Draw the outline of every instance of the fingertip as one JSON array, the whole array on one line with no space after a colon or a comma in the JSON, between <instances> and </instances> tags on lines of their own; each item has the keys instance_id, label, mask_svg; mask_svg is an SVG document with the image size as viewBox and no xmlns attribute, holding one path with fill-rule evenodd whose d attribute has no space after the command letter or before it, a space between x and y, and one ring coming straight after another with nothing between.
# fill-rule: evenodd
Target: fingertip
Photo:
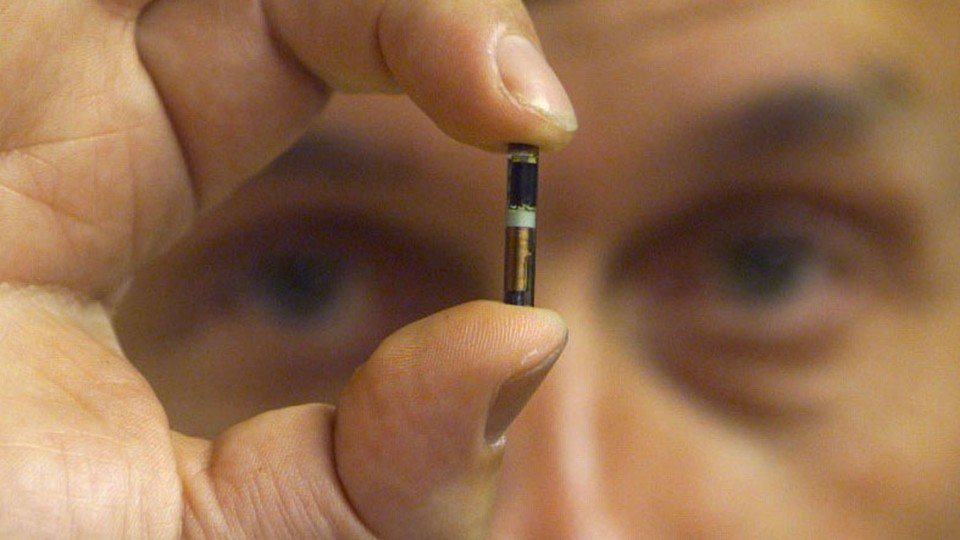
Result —
<instances>
[{"instance_id":1,"label":"fingertip","mask_svg":"<svg viewBox=\"0 0 960 540\"><path fill-rule=\"evenodd\" d=\"M534 144L545 150L559 149L570 141L578 125L573 106L562 84L542 53L531 21L521 2L509 0L472 0L457 3L457 9L440 7L434 2L425 3L398 1L387 3L380 21L380 43L385 62L403 89L447 134L464 143L501 152L510 141Z\"/></svg>"},{"instance_id":2,"label":"fingertip","mask_svg":"<svg viewBox=\"0 0 960 540\"><path fill-rule=\"evenodd\" d=\"M572 133L577 130L578 122L573 106L562 84L540 49L530 40L522 35L506 34L498 38L495 54L497 69L504 88L514 101L520 106L528 109L541 116L563 133Z\"/></svg>"},{"instance_id":3,"label":"fingertip","mask_svg":"<svg viewBox=\"0 0 960 540\"><path fill-rule=\"evenodd\" d=\"M518 307L519 310L529 313L536 318L539 324L543 325L544 330L561 338L561 345L566 342L568 332L568 328L564 319L558 312L550 309L539 307Z\"/></svg>"},{"instance_id":4,"label":"fingertip","mask_svg":"<svg viewBox=\"0 0 960 540\"><path fill-rule=\"evenodd\" d=\"M488 445L494 448L503 447L504 439L507 430L523 409L536 390L544 380L562 351L561 347L546 353L533 354L530 363L523 369L512 375L501 384L496 393L490 406L484 433L484 437Z\"/></svg>"},{"instance_id":5,"label":"fingertip","mask_svg":"<svg viewBox=\"0 0 960 540\"><path fill-rule=\"evenodd\" d=\"M548 372L566 340L566 328L560 316L546 309L516 307L489 301L477 301L448 309L404 328L386 340L345 388L338 407L335 440L336 462L345 489L357 511L374 532L399 531L397 538L481 538L496 491L496 480L502 453L502 435Z\"/></svg>"}]
</instances>

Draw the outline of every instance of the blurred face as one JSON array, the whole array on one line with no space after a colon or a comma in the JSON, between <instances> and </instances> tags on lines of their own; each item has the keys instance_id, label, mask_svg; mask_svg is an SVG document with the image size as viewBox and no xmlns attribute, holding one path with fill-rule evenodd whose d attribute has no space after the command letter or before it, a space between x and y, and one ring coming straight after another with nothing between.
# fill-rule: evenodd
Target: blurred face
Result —
<instances>
[{"instance_id":1,"label":"blurred face","mask_svg":"<svg viewBox=\"0 0 960 540\"><path fill-rule=\"evenodd\" d=\"M494 538L945 538L960 535L960 97L960 6L953 2L873 1L546 0L530 5L547 53L578 110L581 129L570 148L542 156L537 300L565 316L571 331L567 351L510 432ZM317 400L335 402L339 386L389 332L422 316L464 300L500 297L505 164L500 157L450 142L404 99L338 96L314 130L137 282L118 314L118 328L129 352L156 386L176 428L206 436L264 409Z\"/></svg>"}]
</instances>

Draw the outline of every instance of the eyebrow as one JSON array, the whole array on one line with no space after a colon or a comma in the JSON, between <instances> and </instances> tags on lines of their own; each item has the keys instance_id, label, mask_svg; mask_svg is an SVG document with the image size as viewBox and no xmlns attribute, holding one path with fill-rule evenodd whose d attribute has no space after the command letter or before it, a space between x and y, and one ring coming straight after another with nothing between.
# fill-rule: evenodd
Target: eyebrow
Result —
<instances>
[{"instance_id":1,"label":"eyebrow","mask_svg":"<svg viewBox=\"0 0 960 540\"><path fill-rule=\"evenodd\" d=\"M894 69L876 69L849 84L838 85L809 81L792 82L750 96L719 114L715 122L708 122L707 132L710 139L722 141L722 149L741 153L770 155L815 144L840 144L854 141L870 132L889 112L906 107L911 97L906 78Z\"/></svg>"}]
</instances>

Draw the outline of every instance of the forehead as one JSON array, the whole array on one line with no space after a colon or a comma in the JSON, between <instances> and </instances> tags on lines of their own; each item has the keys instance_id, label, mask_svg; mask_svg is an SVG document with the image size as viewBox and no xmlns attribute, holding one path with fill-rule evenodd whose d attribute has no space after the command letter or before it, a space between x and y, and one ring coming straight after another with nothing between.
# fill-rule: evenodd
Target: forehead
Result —
<instances>
[{"instance_id":1,"label":"forehead","mask_svg":"<svg viewBox=\"0 0 960 540\"><path fill-rule=\"evenodd\" d=\"M745 94L768 92L771 87L806 83L834 87L869 87L862 80L883 78L904 89L956 101L960 93L960 1L851 0L538 0L529 4L549 56L569 90L585 97L574 101L579 108L624 102L624 90L635 93L630 105L634 109L645 102L657 104L645 110L646 125L656 122L658 112L666 110L672 123L682 122L676 113L733 102Z\"/></svg>"},{"instance_id":2,"label":"forehead","mask_svg":"<svg viewBox=\"0 0 960 540\"><path fill-rule=\"evenodd\" d=\"M952 51L960 44L960 2L953 0L654 0L645 1L624 0L531 0L526 5L540 22L538 27L542 33L563 35L567 39L555 45L583 49L602 44L634 48L673 37L688 37L690 32L709 32L732 26L748 26L759 23L775 29L786 23L800 19L819 18L822 26L871 26L904 41L920 41Z\"/></svg>"},{"instance_id":3,"label":"forehead","mask_svg":"<svg viewBox=\"0 0 960 540\"><path fill-rule=\"evenodd\" d=\"M957 64L950 48L936 46L936 33L929 30L935 19L942 26L949 17L931 18L930 10L913 4L887 1L749 0L685 0L642 2L620 0L592 1L552 0L531 5L546 51L572 92L590 96L580 103L622 102L624 88L647 101L667 97L667 103L658 103L656 110L646 111L647 119L655 121L657 111L668 110L673 123L677 122L676 111L699 108L688 101L700 98L728 102L745 93L766 91L767 87L805 80L828 86L843 86L844 80L868 77L865 72L882 72L904 80L904 86L917 86L944 79L944 63Z\"/></svg>"},{"instance_id":4,"label":"forehead","mask_svg":"<svg viewBox=\"0 0 960 540\"><path fill-rule=\"evenodd\" d=\"M536 0L528 4L548 57L570 94L582 123L572 146L544 161L546 195L560 197L552 207L572 227L600 220L612 223L665 201L700 179L696 159L757 157L739 149L811 149L808 140L819 146L817 155L829 156L853 135L874 133L877 126L890 126L891 110L948 123L957 109L958 84L951 84L947 73L955 73L959 56L950 44L960 33L960 3L865 0ZM403 159L389 168L403 170L405 182L377 181L374 195L417 199L417 190L451 197L450 204L496 208L500 199L499 160L448 143L424 117L403 101L366 101L360 106L342 98L325 114L321 137L356 137L360 148L380 148ZM364 176L393 178L387 171ZM436 189L446 187L456 178L457 190ZM757 140L770 143L767 148L749 143ZM403 118L403 122L383 122L382 118ZM785 136L771 141L769 133Z\"/></svg>"},{"instance_id":5,"label":"forehead","mask_svg":"<svg viewBox=\"0 0 960 540\"><path fill-rule=\"evenodd\" d=\"M677 169L657 161L698 152L683 140L720 120L743 111L746 120L770 120L765 125L803 130L805 125L817 126L818 119L839 120L838 127L853 126L869 111L874 119L894 102L917 118L925 115L943 123L955 120L960 100L958 40L960 33L960 1L865 0L543 0L529 5L547 54L570 92L582 123L571 152L620 164L619 181L604 182L603 196L628 206L638 202L628 194L643 186L644 197L676 183ZM601 196L593 181L564 184L580 202ZM596 160L579 159L568 170L575 179L595 177ZM757 132L784 132L761 127ZM656 181L664 176L668 170L670 181Z\"/></svg>"}]
</instances>

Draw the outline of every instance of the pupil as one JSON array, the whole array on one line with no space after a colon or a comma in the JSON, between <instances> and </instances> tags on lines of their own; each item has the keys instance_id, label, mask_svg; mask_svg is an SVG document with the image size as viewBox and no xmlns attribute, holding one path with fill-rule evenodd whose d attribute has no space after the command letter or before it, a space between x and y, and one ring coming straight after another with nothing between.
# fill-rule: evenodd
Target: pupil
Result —
<instances>
[{"instance_id":1,"label":"pupil","mask_svg":"<svg viewBox=\"0 0 960 540\"><path fill-rule=\"evenodd\" d=\"M316 317L332 307L338 282L336 264L329 260L301 255L295 255L287 258L273 259L265 262L259 272L264 296L271 310L281 318L287 321L307 320Z\"/></svg>"},{"instance_id":2,"label":"pupil","mask_svg":"<svg viewBox=\"0 0 960 540\"><path fill-rule=\"evenodd\" d=\"M734 246L727 261L730 275L736 292L752 301L760 302L781 300L792 292L802 278L809 258L809 246L798 238L756 238L742 241Z\"/></svg>"}]
</instances>

